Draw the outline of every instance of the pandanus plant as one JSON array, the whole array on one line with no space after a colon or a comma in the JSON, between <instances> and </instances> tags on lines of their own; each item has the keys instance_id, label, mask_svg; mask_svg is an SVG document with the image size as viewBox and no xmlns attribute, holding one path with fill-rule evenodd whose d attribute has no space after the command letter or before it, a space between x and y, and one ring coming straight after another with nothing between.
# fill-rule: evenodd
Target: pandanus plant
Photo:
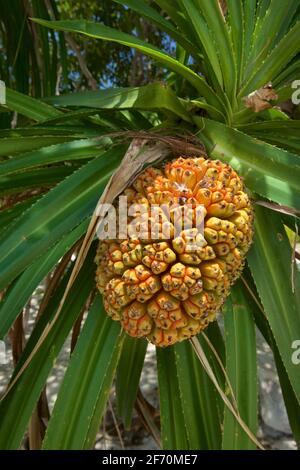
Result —
<instances>
[{"instance_id":1,"label":"pandanus plant","mask_svg":"<svg viewBox=\"0 0 300 470\"><path fill-rule=\"evenodd\" d=\"M84 449L93 447L112 387L115 383L117 419L129 429L135 407L160 446L167 449L250 449L263 447L258 439L258 392L256 330L260 331L272 350L294 440L300 445L300 368L295 353L300 337L300 296L296 244L299 225L300 187L300 124L290 106L281 106L297 95L295 85L300 72L300 10L298 0L225 0L157 0L151 3L141 0L117 0L163 31L177 46L173 57L135 36L91 21L54 21L31 19L43 27L82 35L132 47L156 61L168 72L165 82L130 88L117 88L68 94L37 100L7 88L5 109L22 114L22 127L1 131L0 177L3 206L1 217L0 285L2 290L0 317L1 339L11 332L17 364L1 402L1 449L19 448L28 429L30 447L48 449ZM199 204L203 209L203 234L195 233L202 245L193 251L185 249L195 229L164 238L161 215L159 235L99 241L95 232L101 218L98 201L114 203L122 192L134 203L141 202L146 208L153 203L175 204L171 219L173 226L177 210L191 203L191 221ZM149 339L157 346L160 417L159 423L138 387ZM47 376L70 334L72 353L51 415L46 408ZM22 342L22 313L30 298L43 281L45 289L34 327L26 343ZM215 316L222 310L225 314L218 323Z\"/></svg>"}]
</instances>

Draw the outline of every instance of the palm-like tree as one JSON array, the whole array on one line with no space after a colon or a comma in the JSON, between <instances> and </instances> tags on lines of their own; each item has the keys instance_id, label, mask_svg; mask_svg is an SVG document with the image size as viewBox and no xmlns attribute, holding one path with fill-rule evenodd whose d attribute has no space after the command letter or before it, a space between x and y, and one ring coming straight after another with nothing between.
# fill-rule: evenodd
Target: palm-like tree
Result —
<instances>
[{"instance_id":1,"label":"palm-like tree","mask_svg":"<svg viewBox=\"0 0 300 470\"><path fill-rule=\"evenodd\" d=\"M176 58L133 35L87 21L50 21L35 19L41 26L88 36L136 48L170 71L166 83L153 83L143 87L101 90L58 96L39 101L8 89L6 106L24 117L22 127L1 132L0 194L7 205L1 216L0 286L4 293L0 313L0 332L3 339L14 323L15 342L20 343L16 319L38 285L48 275L47 286L34 329L18 359L15 371L0 408L1 428L0 444L2 448L18 448L29 423L31 443L36 435L43 436L41 425L43 390L54 362L71 330L75 344L42 445L46 449L92 448L114 378L116 382L118 412L125 425L129 427L135 402L156 438L160 439L158 429L137 390L147 346L145 341L124 336L118 324L105 316L99 294L94 298L95 240L81 258L83 265L74 272L74 257L86 232L96 204L110 177L119 165L128 145L115 131L135 136L139 131L165 134L173 129L176 136L195 136L203 142L209 157L229 163L242 175L255 205L255 236L242 279L235 286L227 303L223 334L216 322L199 339L196 349L187 341L157 352L162 446L175 449L255 448L258 416L257 364L255 326L259 329L272 349L291 427L296 441L300 445L300 367L292 357L300 337L300 301L299 274L295 266L300 200L300 122L283 111L280 105L295 95L294 82L300 74L300 12L298 0L226 0L155 0L154 4L141 0L118 1L139 13L176 42ZM83 312L87 310L89 315L83 323Z\"/></svg>"}]
</instances>

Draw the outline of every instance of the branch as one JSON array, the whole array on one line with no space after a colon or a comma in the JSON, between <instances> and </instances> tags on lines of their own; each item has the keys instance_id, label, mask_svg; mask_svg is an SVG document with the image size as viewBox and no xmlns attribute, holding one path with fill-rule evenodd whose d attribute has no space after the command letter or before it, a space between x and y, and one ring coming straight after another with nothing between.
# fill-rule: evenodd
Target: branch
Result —
<instances>
[{"instance_id":1,"label":"branch","mask_svg":"<svg viewBox=\"0 0 300 470\"><path fill-rule=\"evenodd\" d=\"M74 39L69 33L64 33L66 41L74 52L76 56L81 70L86 79L87 79L90 86L94 91L98 90L98 86L97 82L92 75L85 61L85 60L80 51L80 47L79 46Z\"/></svg>"}]
</instances>

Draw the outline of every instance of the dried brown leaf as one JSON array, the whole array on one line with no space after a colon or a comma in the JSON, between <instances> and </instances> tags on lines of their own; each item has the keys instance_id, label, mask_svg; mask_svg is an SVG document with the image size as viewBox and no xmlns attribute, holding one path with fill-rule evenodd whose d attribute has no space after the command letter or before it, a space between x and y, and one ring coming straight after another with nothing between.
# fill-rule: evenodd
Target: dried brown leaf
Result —
<instances>
[{"instance_id":1,"label":"dried brown leaf","mask_svg":"<svg viewBox=\"0 0 300 470\"><path fill-rule=\"evenodd\" d=\"M257 200L256 202L255 200L255 204L258 205L265 207L280 213L296 217L300 217L300 212L293 208L286 206L266 201Z\"/></svg>"},{"instance_id":2,"label":"dried brown leaf","mask_svg":"<svg viewBox=\"0 0 300 470\"><path fill-rule=\"evenodd\" d=\"M222 14L225 19L228 10L227 1L228 0L218 0L219 6Z\"/></svg>"},{"instance_id":3,"label":"dried brown leaf","mask_svg":"<svg viewBox=\"0 0 300 470\"><path fill-rule=\"evenodd\" d=\"M159 430L155 422L156 410L148 402L143 395L139 387L135 406L136 410L143 423L145 427L150 433L159 447L160 448L162 447L161 438Z\"/></svg>"},{"instance_id":4,"label":"dried brown leaf","mask_svg":"<svg viewBox=\"0 0 300 470\"><path fill-rule=\"evenodd\" d=\"M276 92L273 88L272 83L268 83L261 88L252 92L245 97L242 98L243 102L244 102L246 107L252 109L256 113L272 107L270 101L279 99Z\"/></svg>"}]
</instances>

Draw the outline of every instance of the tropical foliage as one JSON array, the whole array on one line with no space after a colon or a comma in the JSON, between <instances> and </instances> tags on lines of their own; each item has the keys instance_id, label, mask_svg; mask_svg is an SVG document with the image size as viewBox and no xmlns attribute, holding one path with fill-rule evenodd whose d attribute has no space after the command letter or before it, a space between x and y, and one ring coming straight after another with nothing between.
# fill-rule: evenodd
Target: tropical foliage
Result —
<instances>
[{"instance_id":1,"label":"tropical foliage","mask_svg":"<svg viewBox=\"0 0 300 470\"><path fill-rule=\"evenodd\" d=\"M130 426L134 405L138 407L154 436L167 449L252 449L257 447L258 407L256 327L260 330L273 352L289 420L296 442L300 446L300 366L292 361L293 345L300 337L300 301L299 274L295 265L300 203L300 123L295 106L283 107L295 91L292 85L300 74L300 9L298 0L228 0L224 2L200 0L117 0L110 8L114 12L132 11L152 26L155 36L164 33L177 48L173 54L150 42L128 23L114 19L112 26L82 19L52 21L52 16L38 8L43 2L32 2L34 18L31 23L24 22L28 44L19 39L19 65L25 68L30 60L34 74L30 79L31 95L44 98L29 97L28 69L19 69L9 82L12 86L6 90L6 105L2 105L0 181L1 213L0 286L2 293L0 316L1 340L10 332L14 347L16 367L0 406L0 447L6 449L18 449L28 428L30 447L48 449L91 449L104 412L111 385L115 378L119 417L126 427ZM209 157L229 163L243 178L255 206L255 236L244 273L228 300L222 330L215 322L195 341L188 341L157 351L160 410L160 429L141 398L138 387L147 345L143 340L129 338L105 315L99 294L95 295L95 239L91 244L80 269L74 277L75 259L98 201L110 177L120 164L129 144L124 135L141 131L199 139L204 144ZM140 86L103 89L55 95L57 65L69 67L62 32L67 32L70 37L106 49L118 44L147 56L160 68L163 81ZM45 407L45 384L56 359L70 333L73 339L72 354L51 417ZM23 340L22 319L24 309L35 290L46 278L47 285L33 330L25 345ZM43 42L37 52L29 34L37 28ZM41 81L37 53L43 56L44 70ZM23 22L23 13L16 8L15 21ZM23 75L27 82L17 87ZM17 2L0 2L7 7ZM1 59L1 74L5 66Z\"/></svg>"}]
</instances>

